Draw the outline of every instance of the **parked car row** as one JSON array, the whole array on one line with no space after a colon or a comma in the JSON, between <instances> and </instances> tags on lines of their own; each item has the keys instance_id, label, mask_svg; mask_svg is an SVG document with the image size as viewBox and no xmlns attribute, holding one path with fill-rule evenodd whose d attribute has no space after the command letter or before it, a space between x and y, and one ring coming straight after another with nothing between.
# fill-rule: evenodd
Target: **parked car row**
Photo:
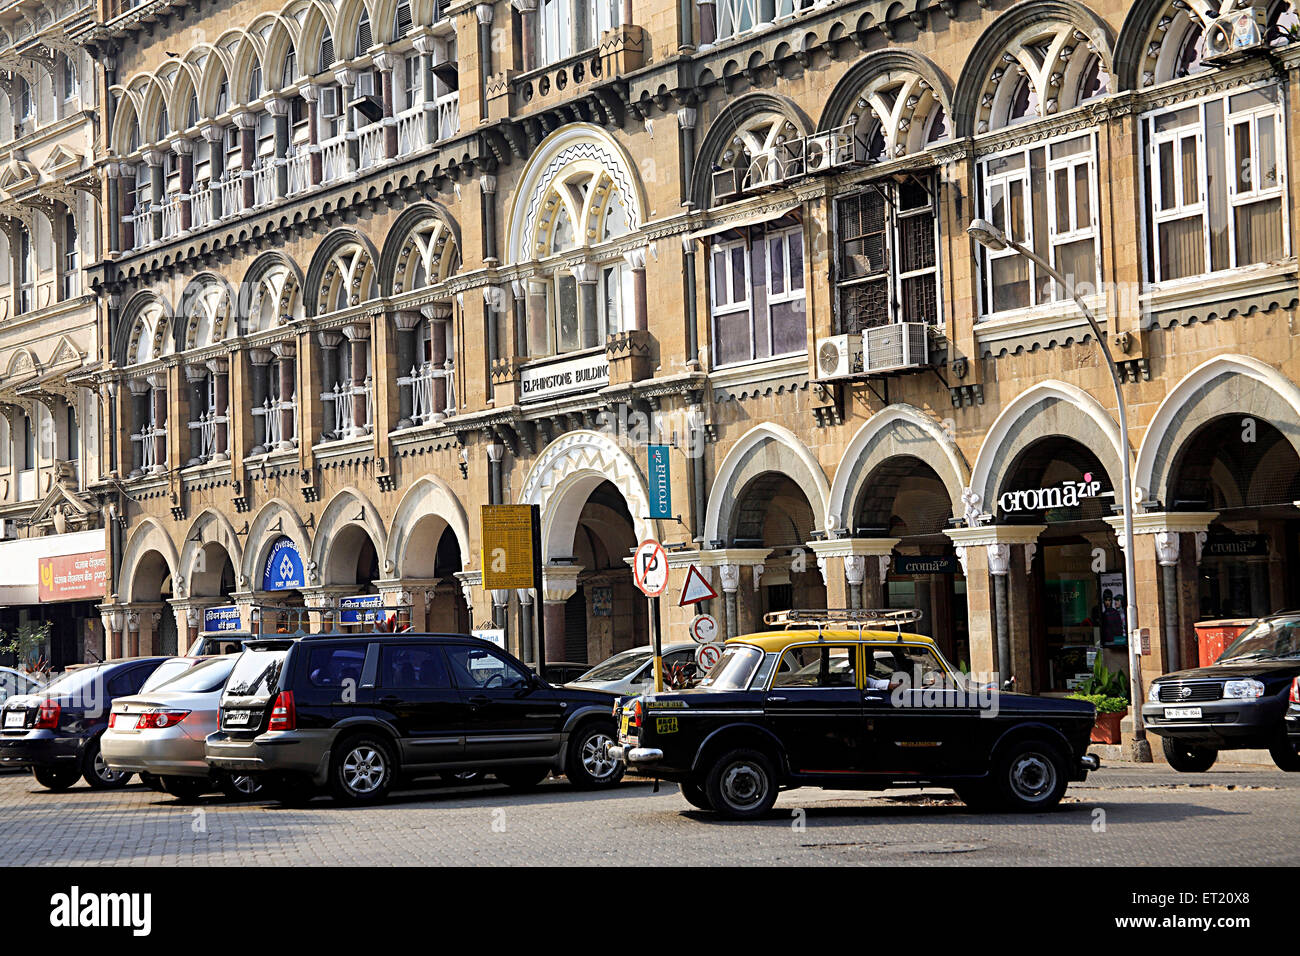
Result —
<instances>
[{"instance_id":1,"label":"parked car row","mask_svg":"<svg viewBox=\"0 0 1300 956\"><path fill-rule=\"evenodd\" d=\"M460 634L328 634L242 639L223 657L136 658L82 668L37 693L11 697L0 711L0 765L31 767L38 782L51 790L67 789L80 777L96 790L122 786L136 773L148 784L186 802L217 790L236 800L264 794L286 802L300 802L324 790L343 803L375 803L403 780L437 774L460 782L486 772L513 789L533 787L554 772L580 787L606 787L621 779L624 767L605 752L614 738L613 695L590 690L552 686L494 644Z\"/></svg>"}]
</instances>

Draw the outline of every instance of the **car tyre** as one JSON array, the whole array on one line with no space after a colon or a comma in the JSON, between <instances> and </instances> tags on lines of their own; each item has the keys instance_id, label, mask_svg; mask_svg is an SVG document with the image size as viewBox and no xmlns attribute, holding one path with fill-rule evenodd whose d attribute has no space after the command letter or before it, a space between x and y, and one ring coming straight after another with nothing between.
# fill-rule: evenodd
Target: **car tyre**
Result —
<instances>
[{"instance_id":1,"label":"car tyre","mask_svg":"<svg viewBox=\"0 0 1300 956\"><path fill-rule=\"evenodd\" d=\"M1300 772L1300 745L1286 739L1273 743L1269 750L1270 754L1274 762L1279 769L1288 772Z\"/></svg>"},{"instance_id":2,"label":"car tyre","mask_svg":"<svg viewBox=\"0 0 1300 956\"><path fill-rule=\"evenodd\" d=\"M373 733L362 733L347 737L335 746L329 774L329 787L331 795L337 802L356 805L380 802L385 798L390 790L397 771L396 763L389 745Z\"/></svg>"},{"instance_id":3,"label":"car tyre","mask_svg":"<svg viewBox=\"0 0 1300 956\"><path fill-rule=\"evenodd\" d=\"M1212 748L1189 745L1165 736L1162 740L1162 749L1168 764L1176 771L1186 773L1198 773L1208 771L1217 760L1218 751Z\"/></svg>"},{"instance_id":4,"label":"car tyre","mask_svg":"<svg viewBox=\"0 0 1300 956\"><path fill-rule=\"evenodd\" d=\"M130 780L133 774L129 772L117 772L110 769L103 757L99 737L88 742L83 753L81 768L82 776L91 788L97 790L109 790L124 787Z\"/></svg>"},{"instance_id":5,"label":"car tyre","mask_svg":"<svg viewBox=\"0 0 1300 956\"><path fill-rule=\"evenodd\" d=\"M309 777L293 775L269 779L263 785L266 796L285 807L301 807L306 805L317 795L318 789Z\"/></svg>"},{"instance_id":6,"label":"car tyre","mask_svg":"<svg viewBox=\"0 0 1300 956\"><path fill-rule=\"evenodd\" d=\"M1013 742L996 755L991 779L992 795L1000 808L1013 812L1042 812L1055 808L1063 797L1068 783L1068 772L1066 764L1057 746L1039 738Z\"/></svg>"},{"instance_id":7,"label":"car tyre","mask_svg":"<svg viewBox=\"0 0 1300 956\"><path fill-rule=\"evenodd\" d=\"M534 789L549 777L550 767L543 766L541 767L522 767L496 771L494 775L498 781L514 791L526 791Z\"/></svg>"},{"instance_id":8,"label":"car tyre","mask_svg":"<svg viewBox=\"0 0 1300 956\"><path fill-rule=\"evenodd\" d=\"M704 788L698 784L683 781L680 785L682 797L692 806L703 811L714 811Z\"/></svg>"},{"instance_id":9,"label":"car tyre","mask_svg":"<svg viewBox=\"0 0 1300 956\"><path fill-rule=\"evenodd\" d=\"M774 805L778 792L778 784L773 764L768 756L757 750L742 748L727 752L715 760L705 779L704 793L712 809L730 819L752 819L765 816Z\"/></svg>"},{"instance_id":10,"label":"car tyre","mask_svg":"<svg viewBox=\"0 0 1300 956\"><path fill-rule=\"evenodd\" d=\"M161 779L158 775L146 772L142 772L138 774L141 783L147 788L155 792L165 792Z\"/></svg>"},{"instance_id":11,"label":"car tyre","mask_svg":"<svg viewBox=\"0 0 1300 956\"><path fill-rule=\"evenodd\" d=\"M181 803L194 803L209 790L209 785L206 779L199 777L173 776L162 776L161 780L164 791Z\"/></svg>"},{"instance_id":12,"label":"car tyre","mask_svg":"<svg viewBox=\"0 0 1300 956\"><path fill-rule=\"evenodd\" d=\"M65 791L75 784L81 774L77 767L48 766L35 766L33 770L33 775L37 783L48 790L58 792Z\"/></svg>"},{"instance_id":13,"label":"car tyre","mask_svg":"<svg viewBox=\"0 0 1300 956\"><path fill-rule=\"evenodd\" d=\"M223 773L217 781L219 789L230 801L243 801L256 799L264 795L265 788L262 780L256 775Z\"/></svg>"},{"instance_id":14,"label":"car tyre","mask_svg":"<svg viewBox=\"0 0 1300 956\"><path fill-rule=\"evenodd\" d=\"M608 756L607 747L615 742L615 732L612 724L593 722L581 725L571 737L566 762L566 775L573 786L579 789L592 789L614 785L622 779L625 769L624 763Z\"/></svg>"}]
</instances>

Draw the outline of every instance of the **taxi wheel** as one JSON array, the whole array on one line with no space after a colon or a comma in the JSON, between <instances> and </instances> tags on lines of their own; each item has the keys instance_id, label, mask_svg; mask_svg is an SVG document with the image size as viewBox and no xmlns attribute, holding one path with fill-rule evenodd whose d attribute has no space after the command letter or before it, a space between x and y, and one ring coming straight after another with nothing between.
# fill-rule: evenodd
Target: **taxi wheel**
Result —
<instances>
[{"instance_id":1,"label":"taxi wheel","mask_svg":"<svg viewBox=\"0 0 1300 956\"><path fill-rule=\"evenodd\" d=\"M100 740L96 738L87 744L83 753L81 769L83 778L92 789L100 790L117 789L125 786L134 774L127 772L118 772L110 769L101 753Z\"/></svg>"},{"instance_id":2,"label":"taxi wheel","mask_svg":"<svg viewBox=\"0 0 1300 956\"><path fill-rule=\"evenodd\" d=\"M1280 769L1287 772L1300 772L1300 751L1297 744L1284 739L1270 746L1270 754L1276 765Z\"/></svg>"},{"instance_id":3,"label":"taxi wheel","mask_svg":"<svg viewBox=\"0 0 1300 956\"><path fill-rule=\"evenodd\" d=\"M992 779L995 796L1004 809L1015 812L1039 812L1052 809L1061 801L1068 783L1066 765L1057 748L1044 740L1031 739L1012 743L995 758Z\"/></svg>"},{"instance_id":4,"label":"taxi wheel","mask_svg":"<svg viewBox=\"0 0 1300 956\"><path fill-rule=\"evenodd\" d=\"M622 779L625 769L624 763L607 756L607 747L615 742L615 733L612 725L601 722L592 722L578 728L571 738L566 764L565 774L573 786L580 789L590 789L614 785Z\"/></svg>"},{"instance_id":5,"label":"taxi wheel","mask_svg":"<svg viewBox=\"0 0 1300 956\"><path fill-rule=\"evenodd\" d=\"M38 784L51 791L63 791L68 789L80 778L80 772L75 767L45 766L33 767L33 775Z\"/></svg>"},{"instance_id":6,"label":"taxi wheel","mask_svg":"<svg viewBox=\"0 0 1300 956\"><path fill-rule=\"evenodd\" d=\"M707 811L712 811L713 807L709 802L707 795L703 787L697 784L685 782L680 785L682 797L695 808Z\"/></svg>"},{"instance_id":7,"label":"taxi wheel","mask_svg":"<svg viewBox=\"0 0 1300 956\"><path fill-rule=\"evenodd\" d=\"M1187 773L1198 773L1208 771L1217 760L1218 751L1212 748L1197 747L1181 743L1166 736L1162 741L1162 749L1168 763L1176 771Z\"/></svg>"},{"instance_id":8,"label":"taxi wheel","mask_svg":"<svg viewBox=\"0 0 1300 956\"><path fill-rule=\"evenodd\" d=\"M706 776L704 792L712 808L723 816L733 819L750 819L765 816L774 804L779 790L773 765L767 756L756 750L741 748L726 753L716 760Z\"/></svg>"}]
</instances>

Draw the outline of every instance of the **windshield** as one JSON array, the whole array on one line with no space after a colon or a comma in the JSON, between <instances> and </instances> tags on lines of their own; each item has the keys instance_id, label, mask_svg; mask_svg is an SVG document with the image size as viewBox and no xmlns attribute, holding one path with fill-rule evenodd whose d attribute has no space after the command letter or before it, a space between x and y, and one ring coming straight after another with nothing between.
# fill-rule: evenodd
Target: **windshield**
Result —
<instances>
[{"instance_id":1,"label":"windshield","mask_svg":"<svg viewBox=\"0 0 1300 956\"><path fill-rule=\"evenodd\" d=\"M190 659L176 659L163 662L149 677L141 688L141 692L152 691L161 685L187 671L194 665Z\"/></svg>"},{"instance_id":2,"label":"windshield","mask_svg":"<svg viewBox=\"0 0 1300 956\"><path fill-rule=\"evenodd\" d=\"M639 649L634 649L617 654L592 668L575 680L580 681L619 681L629 677L649 660L649 652Z\"/></svg>"},{"instance_id":3,"label":"windshield","mask_svg":"<svg viewBox=\"0 0 1300 956\"><path fill-rule=\"evenodd\" d=\"M93 666L66 672L44 688L43 693L51 697L64 697L73 696L88 688L98 679L102 677L103 666Z\"/></svg>"},{"instance_id":4,"label":"windshield","mask_svg":"<svg viewBox=\"0 0 1300 956\"><path fill-rule=\"evenodd\" d=\"M1263 659L1290 659L1300 657L1300 618L1261 620L1239 635L1220 657L1217 663Z\"/></svg>"},{"instance_id":5,"label":"windshield","mask_svg":"<svg viewBox=\"0 0 1300 956\"><path fill-rule=\"evenodd\" d=\"M286 648L276 650L246 650L238 657L226 686L225 696L271 696L278 691L280 674L287 652Z\"/></svg>"},{"instance_id":6,"label":"windshield","mask_svg":"<svg viewBox=\"0 0 1300 956\"><path fill-rule=\"evenodd\" d=\"M754 672L763 656L759 649L749 645L736 644L727 646L718 662L709 671L697 686L731 690L743 689L748 686Z\"/></svg>"},{"instance_id":7,"label":"windshield","mask_svg":"<svg viewBox=\"0 0 1300 956\"><path fill-rule=\"evenodd\" d=\"M168 692L195 693L208 693L218 690L224 685L232 670L237 659L229 656L204 661L159 684L154 684L152 677L143 690L155 689Z\"/></svg>"}]
</instances>

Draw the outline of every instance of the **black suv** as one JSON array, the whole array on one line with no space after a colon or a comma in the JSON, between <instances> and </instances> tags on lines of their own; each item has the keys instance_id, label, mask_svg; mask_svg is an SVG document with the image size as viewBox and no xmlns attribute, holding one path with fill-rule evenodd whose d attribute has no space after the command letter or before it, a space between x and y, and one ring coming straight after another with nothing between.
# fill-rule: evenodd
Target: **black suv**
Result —
<instances>
[{"instance_id":1,"label":"black suv","mask_svg":"<svg viewBox=\"0 0 1300 956\"><path fill-rule=\"evenodd\" d=\"M1184 772L1207 771L1215 762L1220 750L1243 749L1267 749L1280 769L1300 772L1300 733L1288 738L1288 723L1295 734L1295 720L1288 720L1289 703L1300 698L1300 613L1287 613L1262 618L1239 635L1213 665L1169 673L1152 681L1142 712L1146 729L1161 737L1165 755L1171 767Z\"/></svg>"},{"instance_id":2,"label":"black suv","mask_svg":"<svg viewBox=\"0 0 1300 956\"><path fill-rule=\"evenodd\" d=\"M108 789L125 785L133 774L111 771L100 754L100 738L107 728L114 699L137 693L166 657L151 657L109 661L68 671L35 694L8 698L0 714L0 766L30 766L38 783L51 790L65 790L82 777L92 789Z\"/></svg>"},{"instance_id":3,"label":"black suv","mask_svg":"<svg viewBox=\"0 0 1300 956\"><path fill-rule=\"evenodd\" d=\"M607 786L621 779L624 767L605 753L615 734L610 694L552 687L512 656L491 643L464 635L402 633L349 635L331 634L249 640L232 672L221 700L219 731L206 738L206 759L214 768L258 776L284 802L302 801L324 785L339 802L379 802L399 779L449 771L488 770L509 787L524 789L538 784L553 770L580 787Z\"/></svg>"}]
</instances>

